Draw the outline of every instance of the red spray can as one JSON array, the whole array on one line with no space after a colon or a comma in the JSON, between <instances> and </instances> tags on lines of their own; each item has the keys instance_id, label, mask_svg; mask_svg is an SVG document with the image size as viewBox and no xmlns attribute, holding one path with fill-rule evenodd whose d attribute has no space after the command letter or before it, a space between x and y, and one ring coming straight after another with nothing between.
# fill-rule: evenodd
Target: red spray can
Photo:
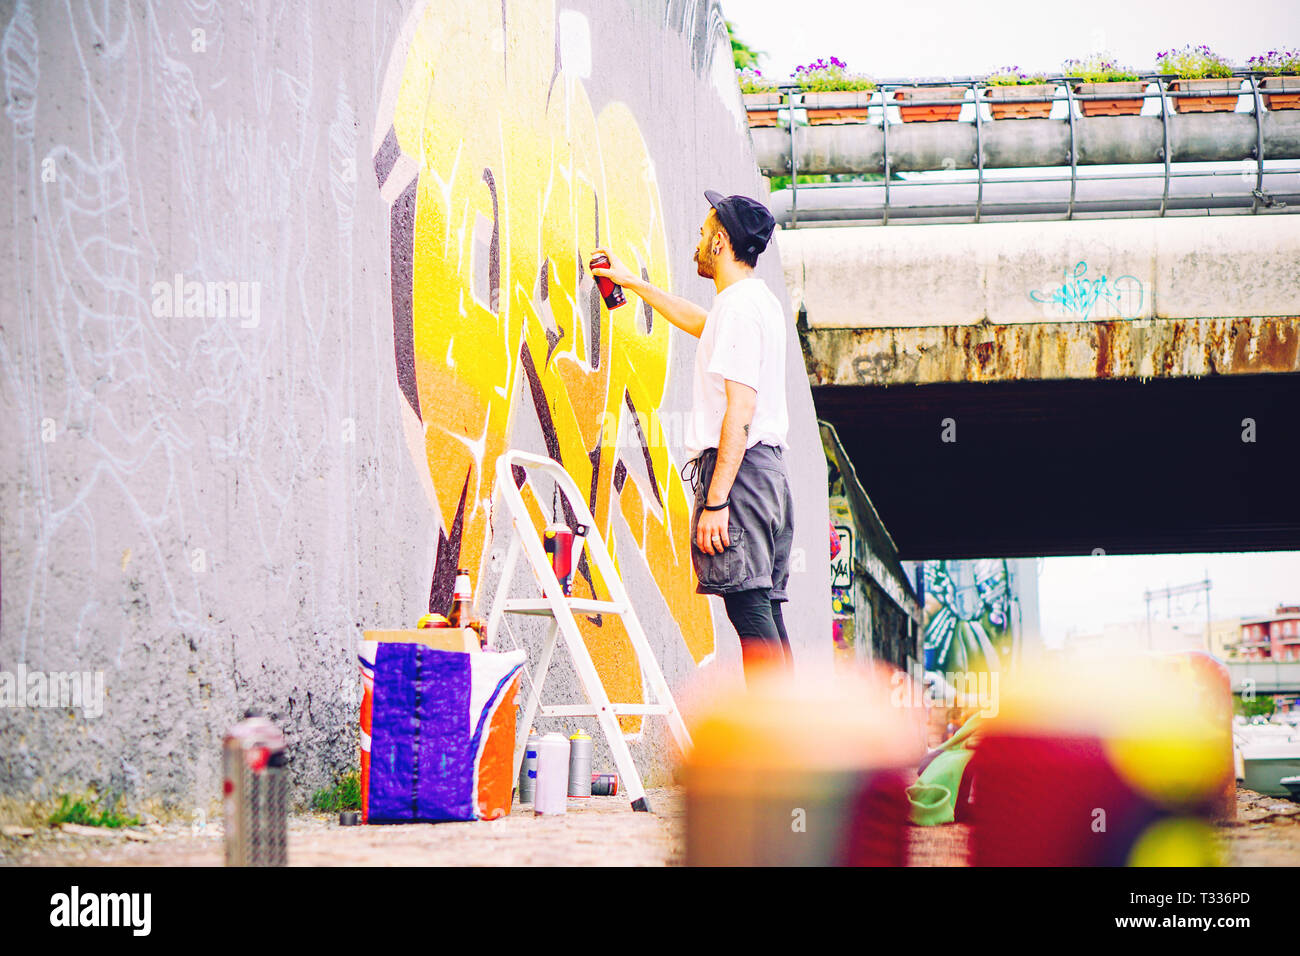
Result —
<instances>
[{"instance_id":1,"label":"red spray can","mask_svg":"<svg viewBox=\"0 0 1300 956\"><path fill-rule=\"evenodd\" d=\"M553 570L562 587L564 595L570 595L573 574L577 563L576 559L581 547L581 541L588 531L584 525L578 525L576 530L559 523L553 523L546 528L544 534L544 549L551 557Z\"/></svg>"},{"instance_id":2,"label":"red spray can","mask_svg":"<svg viewBox=\"0 0 1300 956\"><path fill-rule=\"evenodd\" d=\"M622 287L605 276L595 275L595 279L599 290L608 309L613 309L625 304L626 300ZM599 268L608 268L610 264L608 257L602 254L595 254L590 261L591 266Z\"/></svg>"}]
</instances>

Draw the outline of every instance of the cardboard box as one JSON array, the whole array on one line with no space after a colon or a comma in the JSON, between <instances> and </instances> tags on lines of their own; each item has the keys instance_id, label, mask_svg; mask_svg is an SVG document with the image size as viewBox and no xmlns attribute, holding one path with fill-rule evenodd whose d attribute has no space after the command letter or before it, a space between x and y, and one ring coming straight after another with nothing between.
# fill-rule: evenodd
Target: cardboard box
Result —
<instances>
[{"instance_id":1,"label":"cardboard box","mask_svg":"<svg viewBox=\"0 0 1300 956\"><path fill-rule=\"evenodd\" d=\"M370 630L364 632L364 640L389 643L414 643L440 650L474 652L481 651L480 643L477 633L471 628L448 628L399 629L389 630Z\"/></svg>"}]
</instances>

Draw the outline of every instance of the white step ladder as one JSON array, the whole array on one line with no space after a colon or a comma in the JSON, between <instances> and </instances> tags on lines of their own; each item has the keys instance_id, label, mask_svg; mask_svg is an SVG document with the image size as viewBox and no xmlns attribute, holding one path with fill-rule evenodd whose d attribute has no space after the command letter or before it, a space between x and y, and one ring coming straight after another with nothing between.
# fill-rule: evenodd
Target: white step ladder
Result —
<instances>
[{"instance_id":1,"label":"white step ladder","mask_svg":"<svg viewBox=\"0 0 1300 956\"><path fill-rule=\"evenodd\" d=\"M683 755L691 748L690 736L618 573L582 494L564 468L553 459L511 450L499 457L496 468L498 488L509 510L513 532L487 623L487 645L494 648L505 614L548 616L553 619L542 648L518 726L513 768L515 782L518 778L530 730L536 717L596 716L615 760L621 782L634 811L650 811L644 789L617 718L622 715L664 716ZM548 474L569 503L578 523L587 526L586 549L609 594L610 600L579 599L564 594L515 480L514 468ZM620 615L655 703L611 703L576 623L574 613ZM541 694L557 639L562 634L588 701L586 705L541 705ZM539 598L508 598L520 552L526 559L544 595Z\"/></svg>"}]
</instances>

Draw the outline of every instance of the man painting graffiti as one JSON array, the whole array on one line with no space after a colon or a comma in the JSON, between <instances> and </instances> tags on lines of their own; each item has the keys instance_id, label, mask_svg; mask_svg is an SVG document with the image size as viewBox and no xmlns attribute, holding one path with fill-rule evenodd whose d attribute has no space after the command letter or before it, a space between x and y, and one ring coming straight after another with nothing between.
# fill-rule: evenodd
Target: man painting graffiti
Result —
<instances>
[{"instance_id":1,"label":"man painting graffiti","mask_svg":"<svg viewBox=\"0 0 1300 956\"><path fill-rule=\"evenodd\" d=\"M724 196L709 189L704 193L712 207L704 220L694 258L699 276L714 280L717 295L708 311L641 278L605 249L594 250L609 257L609 267L590 269L631 290L677 327L699 339L694 371L692 408L684 437L690 460L682 472L695 489L691 548L698 593L720 595L740 640L746 676L771 663L792 666L793 659L780 605L786 601L793 527L793 502L783 456L787 447L788 418L785 387L786 325L783 306L763 281L752 274L757 260L770 240L775 223L767 207L745 196Z\"/></svg>"}]
</instances>

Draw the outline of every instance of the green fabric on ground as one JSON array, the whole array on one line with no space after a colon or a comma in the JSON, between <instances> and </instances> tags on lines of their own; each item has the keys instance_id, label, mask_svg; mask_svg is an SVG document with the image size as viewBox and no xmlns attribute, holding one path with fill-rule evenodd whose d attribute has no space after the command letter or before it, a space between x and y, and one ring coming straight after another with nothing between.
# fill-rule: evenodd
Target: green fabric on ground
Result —
<instances>
[{"instance_id":1,"label":"green fabric on ground","mask_svg":"<svg viewBox=\"0 0 1300 956\"><path fill-rule=\"evenodd\" d=\"M963 774L972 756L977 733L980 728L980 714L971 716L955 734L936 749L940 751L932 760L920 776L917 783L908 788L906 792L910 803L910 819L913 824L925 826L954 822L956 802Z\"/></svg>"}]
</instances>

